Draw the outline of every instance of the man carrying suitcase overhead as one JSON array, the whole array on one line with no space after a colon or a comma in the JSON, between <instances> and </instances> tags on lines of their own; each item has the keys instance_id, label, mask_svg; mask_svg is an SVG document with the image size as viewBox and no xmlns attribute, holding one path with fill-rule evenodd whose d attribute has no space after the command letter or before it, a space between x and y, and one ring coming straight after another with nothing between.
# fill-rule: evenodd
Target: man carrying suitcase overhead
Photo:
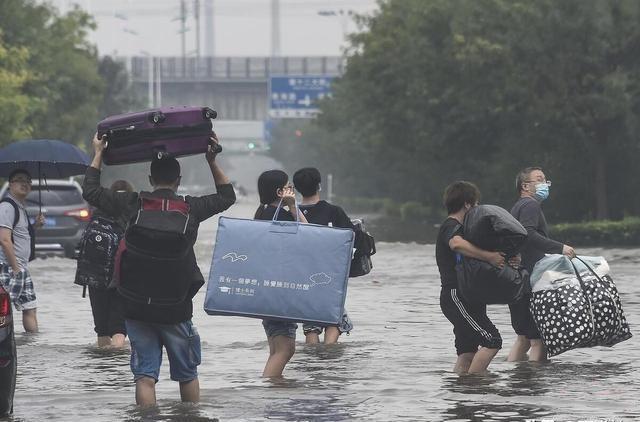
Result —
<instances>
[{"instance_id":1,"label":"man carrying suitcase overhead","mask_svg":"<svg viewBox=\"0 0 640 422\"><path fill-rule=\"evenodd\" d=\"M174 157L160 155L151 162L149 179L154 192L115 192L100 186L100 172L106 143L95 135L93 141L95 155L86 172L82 195L92 205L102 209L120 209L132 216L120 257L118 290L124 298L126 328L131 342L131 368L136 386L136 403L145 407L156 403L155 384L158 380L164 345L169 360L171 380L180 382L181 401L196 402L200 399L197 367L200 363L200 338L191 321L193 306L192 299L204 283L204 279L198 267L193 249L200 222L229 208L235 201L235 193L228 179L215 160L216 154L211 146L205 154L218 193L197 197L187 196L183 199L175 194L180 182L180 165ZM165 260L144 256L157 246L158 250L174 252L180 248L165 244L160 240L146 244L146 248L140 246L139 239L150 239L154 236L171 234L170 229L181 221L185 222L175 238L186 245L186 253L171 261L171 268L164 268ZM217 137L212 136L213 147L217 145ZM149 229L154 225L162 230Z\"/></svg>"}]
</instances>

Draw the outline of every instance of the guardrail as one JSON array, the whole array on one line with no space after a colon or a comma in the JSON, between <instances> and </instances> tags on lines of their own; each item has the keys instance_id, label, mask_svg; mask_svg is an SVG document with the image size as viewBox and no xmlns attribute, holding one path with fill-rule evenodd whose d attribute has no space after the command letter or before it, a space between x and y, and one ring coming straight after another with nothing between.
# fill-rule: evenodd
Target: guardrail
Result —
<instances>
[{"instance_id":1,"label":"guardrail","mask_svg":"<svg viewBox=\"0 0 640 422\"><path fill-rule=\"evenodd\" d=\"M136 56L130 58L130 68L133 81L138 82L148 81L150 66L153 66L153 76L167 82L172 81L179 82L229 80L249 80L264 81L272 75L315 75L338 76L343 73L345 66L345 59L340 57L239 57L158 57Z\"/></svg>"}]
</instances>

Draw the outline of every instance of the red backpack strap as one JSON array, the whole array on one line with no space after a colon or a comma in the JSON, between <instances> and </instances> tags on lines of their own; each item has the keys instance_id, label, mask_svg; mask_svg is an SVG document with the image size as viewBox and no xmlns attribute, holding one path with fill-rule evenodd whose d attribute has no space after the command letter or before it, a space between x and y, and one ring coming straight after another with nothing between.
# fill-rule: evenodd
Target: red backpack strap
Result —
<instances>
[{"instance_id":1,"label":"red backpack strap","mask_svg":"<svg viewBox=\"0 0 640 422\"><path fill-rule=\"evenodd\" d=\"M126 244L124 236L120 241L114 260L114 266L111 285L110 287L117 287L120 283L121 270L122 256L126 250Z\"/></svg>"}]
</instances>

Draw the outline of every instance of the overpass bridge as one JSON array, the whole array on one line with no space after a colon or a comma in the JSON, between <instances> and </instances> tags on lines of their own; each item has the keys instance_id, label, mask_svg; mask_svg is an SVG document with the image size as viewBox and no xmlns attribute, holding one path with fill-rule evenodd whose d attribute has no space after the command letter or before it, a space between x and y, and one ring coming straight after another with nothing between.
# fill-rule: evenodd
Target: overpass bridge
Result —
<instances>
[{"instance_id":1,"label":"overpass bridge","mask_svg":"<svg viewBox=\"0 0 640 422\"><path fill-rule=\"evenodd\" d=\"M207 105L213 107L218 113L218 120L253 121L263 121L268 118L269 92L269 81L271 76L339 76L343 73L345 64L344 58L336 56L332 57L157 57L139 56L125 59L132 81L134 89L140 98L147 98L149 107L180 104Z\"/></svg>"}]
</instances>

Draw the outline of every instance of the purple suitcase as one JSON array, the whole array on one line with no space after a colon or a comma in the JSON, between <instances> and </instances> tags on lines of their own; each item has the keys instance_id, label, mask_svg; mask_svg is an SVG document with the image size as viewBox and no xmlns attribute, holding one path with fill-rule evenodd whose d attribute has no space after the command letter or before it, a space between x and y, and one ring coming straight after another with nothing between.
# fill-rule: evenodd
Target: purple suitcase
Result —
<instances>
[{"instance_id":1,"label":"purple suitcase","mask_svg":"<svg viewBox=\"0 0 640 422\"><path fill-rule=\"evenodd\" d=\"M212 132L212 119L216 119L217 113L209 107L174 106L118 115L108 117L97 124L98 136L106 135L107 145L104 155L104 161L107 165L132 163L152 160L155 155L161 152L167 153L175 157L203 153L207 150Z\"/></svg>"}]
</instances>

